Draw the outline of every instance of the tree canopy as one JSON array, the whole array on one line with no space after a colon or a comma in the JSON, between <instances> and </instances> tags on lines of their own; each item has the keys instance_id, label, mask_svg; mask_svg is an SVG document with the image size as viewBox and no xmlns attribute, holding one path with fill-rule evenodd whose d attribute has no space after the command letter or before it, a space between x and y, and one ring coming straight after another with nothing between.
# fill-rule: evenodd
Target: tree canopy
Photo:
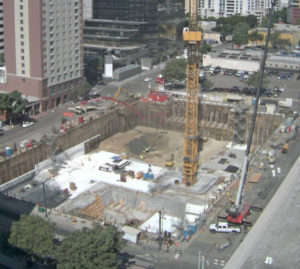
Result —
<instances>
[{"instance_id":1,"label":"tree canopy","mask_svg":"<svg viewBox=\"0 0 300 269\"><path fill-rule=\"evenodd\" d=\"M248 37L251 42L254 43L257 41L263 41L264 37L261 33L258 32L258 30L254 30L256 31L251 31L253 32L249 33Z\"/></svg>"},{"instance_id":2,"label":"tree canopy","mask_svg":"<svg viewBox=\"0 0 300 269\"><path fill-rule=\"evenodd\" d=\"M287 46L291 46L291 43L289 39L284 39L280 38L280 32L274 32L270 34L270 41L272 45L272 48L280 49L281 48L285 48Z\"/></svg>"},{"instance_id":3,"label":"tree canopy","mask_svg":"<svg viewBox=\"0 0 300 269\"><path fill-rule=\"evenodd\" d=\"M240 22L235 26L233 36L233 42L238 45L247 44L248 42L248 34L249 26L244 22Z\"/></svg>"},{"instance_id":4,"label":"tree canopy","mask_svg":"<svg viewBox=\"0 0 300 269\"><path fill-rule=\"evenodd\" d=\"M258 72L254 73L253 75L249 76L249 78L246 83L247 83L248 86L252 86L256 88L257 89L259 85L259 81L260 73ZM267 88L269 83L271 82L264 76L262 86L262 88Z\"/></svg>"},{"instance_id":5,"label":"tree canopy","mask_svg":"<svg viewBox=\"0 0 300 269\"><path fill-rule=\"evenodd\" d=\"M70 94L70 98L75 101L80 97L82 97L86 95L87 95L91 88L90 84L86 82L81 84L77 86L76 86L71 90Z\"/></svg>"},{"instance_id":6,"label":"tree canopy","mask_svg":"<svg viewBox=\"0 0 300 269\"><path fill-rule=\"evenodd\" d=\"M162 74L166 81L173 83L176 81L181 81L185 79L186 77L186 60L184 59L174 59L166 64L165 68L162 70Z\"/></svg>"},{"instance_id":7,"label":"tree canopy","mask_svg":"<svg viewBox=\"0 0 300 269\"><path fill-rule=\"evenodd\" d=\"M22 113L25 108L27 103L28 103L27 99L23 99L20 92L16 91L12 91L14 92L0 94L0 110L7 110L7 111L12 113L13 114L17 114Z\"/></svg>"},{"instance_id":8,"label":"tree canopy","mask_svg":"<svg viewBox=\"0 0 300 269\"><path fill-rule=\"evenodd\" d=\"M9 237L8 242L15 247L20 248L25 251L29 255L35 255L41 258L45 258L49 256L53 253L53 243L55 227L54 223L47 222L40 217L32 215L28 216L24 215L21 215L20 219L12 224Z\"/></svg>"},{"instance_id":9,"label":"tree canopy","mask_svg":"<svg viewBox=\"0 0 300 269\"><path fill-rule=\"evenodd\" d=\"M120 234L115 227L109 226L104 228L101 227L97 227L91 230L86 229L81 231L74 232L70 237L63 240L61 245L57 247L56 256L58 269L66 268L81 269L96 269L100 268L105 269L116 269L119 265L118 255L121 247L120 240Z\"/></svg>"},{"instance_id":10,"label":"tree canopy","mask_svg":"<svg viewBox=\"0 0 300 269\"><path fill-rule=\"evenodd\" d=\"M258 23L257 18L253 15L245 16L233 15L235 16L225 17L221 17L216 20L217 24L216 28L213 30L220 32L223 37L224 38L229 35L233 34L234 30L237 25L241 23L245 23L250 29L253 28L257 27Z\"/></svg>"},{"instance_id":11,"label":"tree canopy","mask_svg":"<svg viewBox=\"0 0 300 269\"><path fill-rule=\"evenodd\" d=\"M273 16L271 28L272 27L274 26L274 23L278 23L280 21L287 23L287 8L282 8L284 9L275 11ZM261 23L261 27L268 27L269 25L269 14L268 14L264 17L263 18Z\"/></svg>"}]
</instances>

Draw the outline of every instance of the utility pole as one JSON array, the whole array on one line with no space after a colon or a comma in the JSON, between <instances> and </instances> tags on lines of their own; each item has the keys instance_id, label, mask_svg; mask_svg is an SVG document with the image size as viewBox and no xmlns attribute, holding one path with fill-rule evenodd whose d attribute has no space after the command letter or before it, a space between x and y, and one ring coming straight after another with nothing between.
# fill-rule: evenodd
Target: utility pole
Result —
<instances>
[{"instance_id":1,"label":"utility pole","mask_svg":"<svg viewBox=\"0 0 300 269\"><path fill-rule=\"evenodd\" d=\"M161 211L157 212L159 213L159 234L158 238L159 242L159 250L161 250L162 244L161 229Z\"/></svg>"},{"instance_id":2,"label":"utility pole","mask_svg":"<svg viewBox=\"0 0 300 269\"><path fill-rule=\"evenodd\" d=\"M43 182L43 191L44 201L45 213L45 217L47 217L47 207L46 202L45 187L45 182Z\"/></svg>"}]
</instances>

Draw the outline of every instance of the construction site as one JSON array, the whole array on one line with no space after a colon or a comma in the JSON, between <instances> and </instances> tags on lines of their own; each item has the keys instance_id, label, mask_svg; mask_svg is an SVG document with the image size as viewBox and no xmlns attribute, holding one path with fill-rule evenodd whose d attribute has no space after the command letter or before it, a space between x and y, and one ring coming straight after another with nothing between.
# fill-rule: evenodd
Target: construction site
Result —
<instances>
[{"instance_id":1,"label":"construction site","mask_svg":"<svg viewBox=\"0 0 300 269\"><path fill-rule=\"evenodd\" d=\"M196 181L192 184L183 181L183 169L185 114L185 101L169 96L167 100L156 102L142 98L129 98L102 115L86 118L84 122L62 133L44 139L39 143L4 160L0 164L2 186L0 190L8 195L34 203L41 207L51 208L55 214L66 214L73 217L82 218L93 223L109 223L124 227L130 226L138 230L137 234L144 233L156 236L160 232L166 232L176 238L184 237L188 230L201 227L206 212L211 209L218 200L239 176L245 149L244 143L248 131L251 114L251 106L243 105L206 102L199 102L199 115L198 128L200 135L198 140L199 158L197 162ZM259 112L255 131L253 152L260 149L282 122L282 115Z\"/></svg>"},{"instance_id":2,"label":"construction site","mask_svg":"<svg viewBox=\"0 0 300 269\"><path fill-rule=\"evenodd\" d=\"M77 108L73 111L88 110L87 106L104 100L112 103L106 110L81 118L78 124L44 137L32 147L17 151L0 162L1 185L0 190L6 195L36 204L39 213L53 214L73 223L80 222L95 225L114 224L124 232L124 238L133 243L137 243L145 238L160 239L164 234L164 239L187 240L206 222L206 215L222 197L231 192L241 192L231 221L242 225L251 209L240 201L243 186L237 190L237 186L249 152L249 168L255 162L264 163L268 158L262 159L262 149L281 127L293 129L294 118L289 118L284 122L285 115L278 113L275 107L258 107L258 102L253 105L250 98L242 98L237 102L212 101L199 96L199 49L202 33L193 25L191 19L189 28L185 28L183 34L188 50L186 92L181 94L158 92L152 92L144 96L133 96L126 92L126 99L120 97L120 87L113 97L102 97L81 103L82 109ZM252 171L249 176L253 182L258 182L260 177ZM248 153L247 139L250 133L254 136ZM255 113L256 121L254 128L252 119Z\"/></svg>"}]
</instances>

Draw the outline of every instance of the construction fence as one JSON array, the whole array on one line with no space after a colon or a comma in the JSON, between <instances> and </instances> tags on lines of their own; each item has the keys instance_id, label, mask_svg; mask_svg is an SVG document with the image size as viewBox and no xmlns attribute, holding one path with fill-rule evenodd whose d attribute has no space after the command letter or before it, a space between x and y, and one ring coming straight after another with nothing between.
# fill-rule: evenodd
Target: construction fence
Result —
<instances>
[{"instance_id":1,"label":"construction fence","mask_svg":"<svg viewBox=\"0 0 300 269\"><path fill-rule=\"evenodd\" d=\"M113 111L100 115L94 118L90 118L80 125L74 127L63 133L54 135L28 149L16 152L16 153L0 162L0 185L29 172L35 169L35 165L64 151L81 143L85 142L84 148L84 152L87 153L97 148L100 142L119 132L124 132L138 125L155 128L183 132L185 127L185 103L182 101L171 101L164 103L146 103L136 101L130 104L132 109L119 106ZM201 136L213 138L219 140L232 141L235 125L233 105L214 103L206 103L204 102L199 105L199 123L198 127ZM253 143L260 145L267 141L268 139L283 120L282 116L278 114L277 115L260 113L257 117L257 122L254 133ZM251 120L251 113L248 113L245 118L245 137L248 133Z\"/></svg>"}]
</instances>

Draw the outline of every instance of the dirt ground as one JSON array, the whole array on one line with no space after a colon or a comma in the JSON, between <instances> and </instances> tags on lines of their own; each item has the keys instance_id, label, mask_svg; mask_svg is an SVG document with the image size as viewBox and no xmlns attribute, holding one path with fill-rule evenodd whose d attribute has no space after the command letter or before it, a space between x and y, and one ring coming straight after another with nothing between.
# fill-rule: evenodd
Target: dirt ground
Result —
<instances>
[{"instance_id":1,"label":"dirt ground","mask_svg":"<svg viewBox=\"0 0 300 269\"><path fill-rule=\"evenodd\" d=\"M101 142L99 146L99 150L109 151L118 154L125 153L130 158L140 159L140 156L143 150L147 149L149 150L145 155L144 161L151 164L163 167L166 161L170 159L172 153L174 156L175 167L181 169L182 164L183 152L184 137L183 133L171 131L161 130L158 131L153 128L139 126L124 133L119 133ZM200 152L199 159L199 164L210 159L218 153L224 150L225 146L228 142L226 141L219 141L208 138L204 143Z\"/></svg>"}]
</instances>

